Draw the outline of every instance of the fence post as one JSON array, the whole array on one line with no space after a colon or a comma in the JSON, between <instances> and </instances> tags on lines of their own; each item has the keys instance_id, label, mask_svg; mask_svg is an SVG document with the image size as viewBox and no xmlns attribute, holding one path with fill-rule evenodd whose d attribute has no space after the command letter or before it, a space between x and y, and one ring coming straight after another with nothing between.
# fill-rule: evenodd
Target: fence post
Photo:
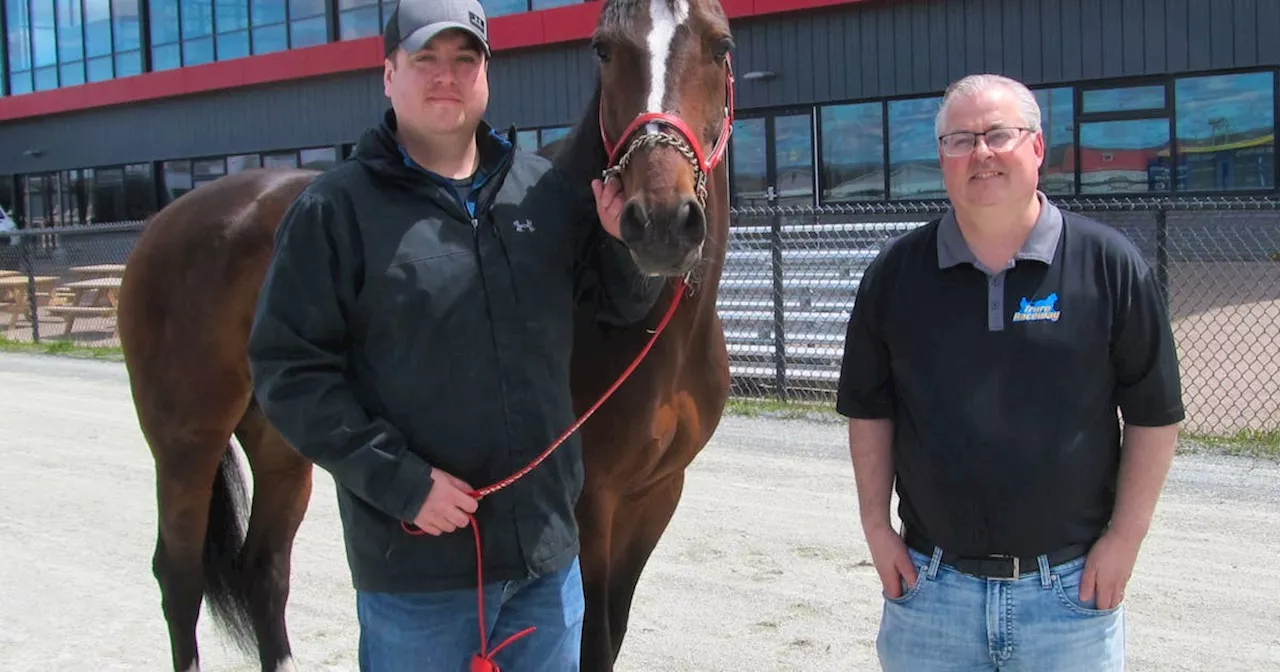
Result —
<instances>
[{"instance_id":1,"label":"fence post","mask_svg":"<svg viewBox=\"0 0 1280 672\"><path fill-rule=\"evenodd\" d=\"M27 289L30 312L29 317L32 327L32 337L36 345L40 343L38 319L38 309L34 266L32 249L35 243L35 235L30 234L22 236L22 244L20 244L22 265L28 280Z\"/></svg>"},{"instance_id":2,"label":"fence post","mask_svg":"<svg viewBox=\"0 0 1280 672\"><path fill-rule=\"evenodd\" d=\"M1171 305L1171 293L1169 285L1168 270L1169 261L1168 256L1168 239L1167 208L1162 206L1156 213L1156 267L1157 279L1163 293L1167 308Z\"/></svg>"},{"instance_id":3,"label":"fence post","mask_svg":"<svg viewBox=\"0 0 1280 672\"><path fill-rule=\"evenodd\" d=\"M775 212L771 224L772 279L773 289L775 381L779 399L785 401L788 396L786 374L786 346L784 316L784 295L782 269L782 240L781 235L782 215Z\"/></svg>"}]
</instances>

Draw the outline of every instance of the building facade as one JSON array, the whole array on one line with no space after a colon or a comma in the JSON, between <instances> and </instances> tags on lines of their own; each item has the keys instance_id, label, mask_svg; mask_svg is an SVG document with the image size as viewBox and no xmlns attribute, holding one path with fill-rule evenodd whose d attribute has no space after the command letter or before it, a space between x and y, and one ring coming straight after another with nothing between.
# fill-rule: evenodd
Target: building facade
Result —
<instances>
[{"instance_id":1,"label":"building facade","mask_svg":"<svg viewBox=\"0 0 1280 672\"><path fill-rule=\"evenodd\" d=\"M1034 88L1041 104L1047 149L1042 187L1052 195L1275 193L1277 78L1280 60L1280 3L1269 0L722 0L734 30L737 116L729 158L734 205L810 205L943 197L932 120L946 84L972 72L996 72L1016 77ZM380 29L395 0L0 0L0 205L25 227L73 226L144 218L184 192L225 174L256 166L318 166L340 161L364 128L378 121L383 108ZM581 115L594 85L595 60L587 43L602 4L575 0L485 0L494 48L489 121L520 128L520 142L531 147L558 137Z\"/></svg>"}]
</instances>

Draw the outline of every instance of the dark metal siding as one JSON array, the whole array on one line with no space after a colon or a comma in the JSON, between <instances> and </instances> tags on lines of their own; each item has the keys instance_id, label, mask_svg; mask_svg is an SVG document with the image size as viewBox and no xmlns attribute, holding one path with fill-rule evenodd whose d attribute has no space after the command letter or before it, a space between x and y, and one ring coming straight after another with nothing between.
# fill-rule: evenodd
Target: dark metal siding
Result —
<instances>
[{"instance_id":1,"label":"dark metal siding","mask_svg":"<svg viewBox=\"0 0 1280 672\"><path fill-rule=\"evenodd\" d=\"M1032 85L1073 81L1280 64L1280 1L1263 0L923 0L917 2L871 3L845 10L804 13L741 23L734 28L740 46L734 58L738 72L773 71L773 80L739 81L738 103L744 109L942 92L947 84L971 72L996 72L1014 77Z\"/></svg>"},{"instance_id":2,"label":"dark metal siding","mask_svg":"<svg viewBox=\"0 0 1280 672\"><path fill-rule=\"evenodd\" d=\"M934 93L968 72L1001 72L1033 84L1280 64L1280 2L1267 0L900 0L736 22L736 73L766 70L777 74L772 80L738 80L738 108L746 109ZM0 124L0 174L16 173L353 142L367 125L376 122L385 104L379 70ZM490 120L498 125L545 126L572 123L582 112L594 84L594 60L585 44L500 54L492 66ZM23 157L24 149L42 149L40 158Z\"/></svg>"}]
</instances>

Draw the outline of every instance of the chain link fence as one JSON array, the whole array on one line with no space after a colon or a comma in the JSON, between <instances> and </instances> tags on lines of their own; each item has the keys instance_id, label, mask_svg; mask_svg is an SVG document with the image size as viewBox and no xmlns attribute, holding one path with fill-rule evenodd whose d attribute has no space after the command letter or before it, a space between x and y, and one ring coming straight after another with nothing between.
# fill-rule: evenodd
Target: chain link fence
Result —
<instances>
[{"instance_id":1,"label":"chain link fence","mask_svg":"<svg viewBox=\"0 0 1280 672\"><path fill-rule=\"evenodd\" d=\"M1138 244L1157 271L1167 294L1181 365L1189 431L1218 435L1280 429L1280 197L1054 199L1060 208L1084 214L1120 229ZM743 208L733 211L729 246L718 301L729 348L733 396L833 404L846 326L863 270L887 241L944 213L945 201L872 203L814 207ZM10 341L69 341L78 346L116 347L115 299L124 265L144 222L123 222L85 227L25 230L0 235L0 315Z\"/></svg>"},{"instance_id":2,"label":"chain link fence","mask_svg":"<svg viewBox=\"0 0 1280 672\"><path fill-rule=\"evenodd\" d=\"M1280 429L1280 199L1261 197L1099 198L1054 199L1055 205L1116 227L1138 244L1158 273L1168 301L1181 366L1188 431L1220 435ZM728 343L734 396L834 403L846 327L862 273L886 242L945 213L946 201L851 204L819 207L759 207L735 209L719 304Z\"/></svg>"},{"instance_id":3,"label":"chain link fence","mask_svg":"<svg viewBox=\"0 0 1280 672\"><path fill-rule=\"evenodd\" d=\"M125 263L144 224L141 220L79 227L37 228L0 233L0 318L5 340L25 342L47 342L59 339L80 347L119 347L116 331L116 304Z\"/></svg>"}]
</instances>

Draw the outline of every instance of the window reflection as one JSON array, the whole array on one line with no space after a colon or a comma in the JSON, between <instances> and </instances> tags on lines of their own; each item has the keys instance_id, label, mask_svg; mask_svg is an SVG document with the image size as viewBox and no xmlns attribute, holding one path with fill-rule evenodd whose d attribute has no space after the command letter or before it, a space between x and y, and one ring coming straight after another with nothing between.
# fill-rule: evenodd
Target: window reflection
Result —
<instances>
[{"instance_id":1,"label":"window reflection","mask_svg":"<svg viewBox=\"0 0 1280 672\"><path fill-rule=\"evenodd\" d=\"M1178 188L1189 190L1233 190L1266 189L1274 187L1274 105L1273 74L1269 72L1179 79L1175 85L1178 168Z\"/></svg>"},{"instance_id":2,"label":"window reflection","mask_svg":"<svg viewBox=\"0 0 1280 672\"><path fill-rule=\"evenodd\" d=\"M1075 190L1074 161L1074 104L1072 87L1066 87L1047 90L1034 91L1040 109L1045 145L1045 157L1042 167L1039 188L1047 194L1073 194Z\"/></svg>"},{"instance_id":3,"label":"window reflection","mask_svg":"<svg viewBox=\"0 0 1280 672\"><path fill-rule=\"evenodd\" d=\"M1160 110L1166 108L1164 84L1145 86L1086 90L1082 92L1082 112L1086 114L1143 110Z\"/></svg>"},{"instance_id":4,"label":"window reflection","mask_svg":"<svg viewBox=\"0 0 1280 672\"><path fill-rule=\"evenodd\" d=\"M480 0L488 18L492 18L498 16L528 11L528 0Z\"/></svg>"},{"instance_id":5,"label":"window reflection","mask_svg":"<svg viewBox=\"0 0 1280 672\"><path fill-rule=\"evenodd\" d=\"M938 158L937 142L934 130L934 119L942 97L892 101L888 103L889 127L890 196L894 199L938 198L946 196Z\"/></svg>"},{"instance_id":6,"label":"window reflection","mask_svg":"<svg viewBox=\"0 0 1280 672\"><path fill-rule=\"evenodd\" d=\"M320 147L300 150L299 154L301 167L309 169L323 170L332 166L337 162L337 155L335 147Z\"/></svg>"},{"instance_id":7,"label":"window reflection","mask_svg":"<svg viewBox=\"0 0 1280 672\"><path fill-rule=\"evenodd\" d=\"M732 176L733 205L741 207L762 206L766 205L767 168L765 118L752 118L750 119L738 119L733 122L730 156Z\"/></svg>"},{"instance_id":8,"label":"window reflection","mask_svg":"<svg viewBox=\"0 0 1280 672\"><path fill-rule=\"evenodd\" d=\"M1102 194L1131 192L1166 191L1170 190L1169 123L1166 118L1081 123L1080 136L1080 189L1082 194Z\"/></svg>"},{"instance_id":9,"label":"window reflection","mask_svg":"<svg viewBox=\"0 0 1280 672\"><path fill-rule=\"evenodd\" d=\"M563 127L545 128L540 130L540 148L567 136L571 129L569 126L561 126Z\"/></svg>"},{"instance_id":10,"label":"window reflection","mask_svg":"<svg viewBox=\"0 0 1280 672\"><path fill-rule=\"evenodd\" d=\"M812 205L814 189L812 119L809 114L774 117L774 158L776 166L776 184L777 204L795 206Z\"/></svg>"},{"instance_id":11,"label":"window reflection","mask_svg":"<svg viewBox=\"0 0 1280 672\"><path fill-rule=\"evenodd\" d=\"M823 199L834 201L857 200L880 200L885 198L884 177L884 156L883 105L878 102L858 104L831 106L822 109L821 116Z\"/></svg>"}]
</instances>

